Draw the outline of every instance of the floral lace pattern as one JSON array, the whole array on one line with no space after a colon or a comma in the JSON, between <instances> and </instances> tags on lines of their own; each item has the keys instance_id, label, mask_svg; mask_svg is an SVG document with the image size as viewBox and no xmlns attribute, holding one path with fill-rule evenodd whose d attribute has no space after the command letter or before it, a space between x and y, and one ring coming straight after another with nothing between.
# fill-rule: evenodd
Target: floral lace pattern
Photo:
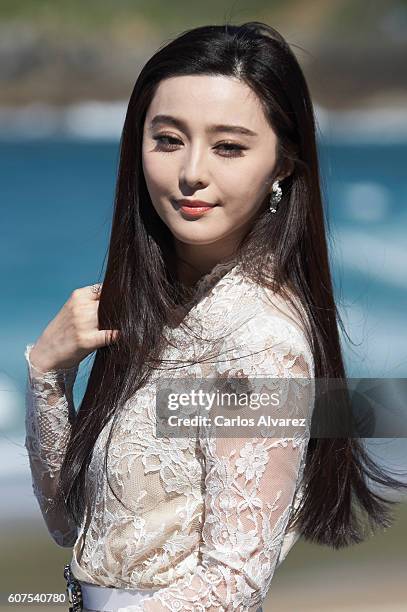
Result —
<instances>
[{"instance_id":1,"label":"floral lace pattern","mask_svg":"<svg viewBox=\"0 0 407 612\"><path fill-rule=\"evenodd\" d=\"M72 390L78 367L68 369L43 373L35 369L28 359L33 345L26 345L25 357L29 366L26 388L26 411L25 426L26 432L25 445L28 452L32 477L33 492L37 498L46 523L55 541L61 546L72 546L77 536L77 528L68 517L64 509L56 506L54 502L59 473L69 438L72 419L76 416L72 396Z\"/></svg>"},{"instance_id":2,"label":"floral lace pattern","mask_svg":"<svg viewBox=\"0 0 407 612\"><path fill-rule=\"evenodd\" d=\"M51 535L60 546L73 546L72 571L79 580L108 587L158 589L140 604L123 607L120 612L147 612L176 611L205 612L258 610L266 596L275 571L299 536L298 532L286 529L291 513L299 504L303 495L302 478L309 435L308 429L300 428L289 438L213 436L210 428L203 427L196 437L155 437L157 382L162 377L213 378L227 385L230 379L240 379L243 386L255 378L284 380L284 416L302 404L309 415L312 411L314 366L312 356L300 324L287 315L264 297L264 290L242 275L238 266L231 261L217 266L199 285L197 303L187 315L188 324L198 331L198 337L191 336L182 324L174 329L166 328L165 333L171 342L165 352L166 366L127 402L115 424L107 462L110 485L125 505L120 504L107 485L103 462L110 423L106 425L96 443L87 476L87 489L93 504L91 513L76 530L62 509L53 507L52 500L74 413L72 390L77 370L36 373L29 360L30 345L25 349L29 372L27 388L26 445L30 459L34 491ZM173 369L174 364L198 358L199 363Z\"/></svg>"}]
</instances>

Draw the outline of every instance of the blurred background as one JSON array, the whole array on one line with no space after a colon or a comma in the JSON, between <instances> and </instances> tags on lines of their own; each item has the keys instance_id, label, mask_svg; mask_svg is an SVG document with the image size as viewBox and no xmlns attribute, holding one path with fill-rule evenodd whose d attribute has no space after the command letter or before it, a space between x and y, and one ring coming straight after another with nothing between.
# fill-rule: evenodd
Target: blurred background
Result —
<instances>
[{"instance_id":1,"label":"blurred background","mask_svg":"<svg viewBox=\"0 0 407 612\"><path fill-rule=\"evenodd\" d=\"M204 24L261 20L277 28L288 40L306 75L314 103L318 127L318 143L336 297L348 336L341 334L349 377L407 378L407 206L406 156L407 152L407 0L254 0L197 2L154 0L0 0L0 154L1 216L0 265L2 290L0 340L0 466L1 508L0 610L20 609L6 600L9 592L64 593L63 564L70 561L70 549L59 548L49 536L33 494L24 442L25 345L35 341L75 288L100 281L109 237L120 135L128 100L141 67L158 47L187 29ZM362 544L340 552L299 541L276 574L263 611L405 610L407 599L407 503L397 505L395 525ZM387 466L406 469L407 440L382 438L369 441L373 452ZM82 363L75 388L76 406L81 400L91 363Z\"/></svg>"}]
</instances>

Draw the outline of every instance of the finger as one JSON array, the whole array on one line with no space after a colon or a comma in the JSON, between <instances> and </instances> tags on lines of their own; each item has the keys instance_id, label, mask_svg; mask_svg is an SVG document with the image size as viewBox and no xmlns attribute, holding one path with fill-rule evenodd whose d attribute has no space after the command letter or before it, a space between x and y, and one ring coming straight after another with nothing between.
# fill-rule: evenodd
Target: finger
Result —
<instances>
[{"instance_id":1,"label":"finger","mask_svg":"<svg viewBox=\"0 0 407 612\"><path fill-rule=\"evenodd\" d=\"M95 348L100 348L105 346L114 342L118 339L120 332L119 330L100 330L96 332L94 342Z\"/></svg>"},{"instance_id":2,"label":"finger","mask_svg":"<svg viewBox=\"0 0 407 612\"><path fill-rule=\"evenodd\" d=\"M99 299L102 288L103 283L98 283L88 286L88 290L90 291L90 295L95 299Z\"/></svg>"},{"instance_id":3,"label":"finger","mask_svg":"<svg viewBox=\"0 0 407 612\"><path fill-rule=\"evenodd\" d=\"M118 338L120 334L120 331L118 330L107 330L105 336L108 344L115 342Z\"/></svg>"}]
</instances>

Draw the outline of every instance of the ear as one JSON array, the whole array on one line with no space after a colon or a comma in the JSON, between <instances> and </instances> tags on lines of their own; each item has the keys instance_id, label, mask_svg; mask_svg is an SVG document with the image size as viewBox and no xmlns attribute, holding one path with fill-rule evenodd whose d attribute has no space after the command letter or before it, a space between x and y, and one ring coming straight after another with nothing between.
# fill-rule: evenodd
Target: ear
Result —
<instances>
[{"instance_id":1,"label":"ear","mask_svg":"<svg viewBox=\"0 0 407 612\"><path fill-rule=\"evenodd\" d=\"M292 173L294 169L294 162L291 160L286 160L284 166L284 167L277 180L281 181Z\"/></svg>"}]
</instances>

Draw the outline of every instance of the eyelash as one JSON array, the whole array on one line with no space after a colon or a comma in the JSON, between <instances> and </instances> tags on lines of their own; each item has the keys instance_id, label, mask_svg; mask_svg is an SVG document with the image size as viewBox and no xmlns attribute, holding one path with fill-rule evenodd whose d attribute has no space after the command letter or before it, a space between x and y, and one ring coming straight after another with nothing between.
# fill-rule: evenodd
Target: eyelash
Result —
<instances>
[{"instance_id":1,"label":"eyelash","mask_svg":"<svg viewBox=\"0 0 407 612\"><path fill-rule=\"evenodd\" d=\"M220 144L217 148L222 145L225 146L234 147L231 149L226 149L233 154L227 155L220 155L223 157L228 158L243 157L242 151L246 150L246 147L243 147L234 143L229 142L225 142ZM165 139L175 141L179 143L181 141L171 136L165 135L160 135L152 138L157 141L158 150L163 152L170 153L176 149L165 150L167 149L163 148L162 140ZM171 144L166 145L169 146L177 146L173 144Z\"/></svg>"}]
</instances>

